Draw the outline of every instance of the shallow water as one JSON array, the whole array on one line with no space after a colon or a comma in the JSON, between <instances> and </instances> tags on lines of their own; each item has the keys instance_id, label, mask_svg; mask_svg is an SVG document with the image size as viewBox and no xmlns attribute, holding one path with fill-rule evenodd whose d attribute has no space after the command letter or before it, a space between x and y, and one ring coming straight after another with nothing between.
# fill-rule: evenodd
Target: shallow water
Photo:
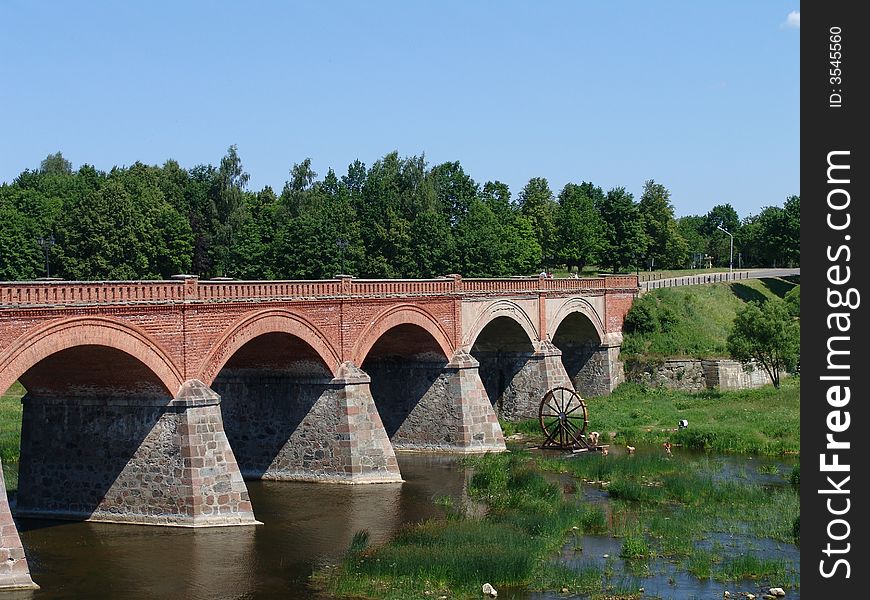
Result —
<instances>
[{"instance_id":1,"label":"shallow water","mask_svg":"<svg viewBox=\"0 0 870 600\"><path fill-rule=\"evenodd\" d=\"M90 598L226 600L323 599L308 588L307 581L315 567L338 563L356 531L367 529L373 544L388 540L402 525L444 515L432 502L443 495L467 505L465 490L470 474L451 457L401 454L398 459L405 483L357 486L259 481L247 482L255 513L262 526L194 530L157 527L23 519L18 522L33 578L43 588L37 592L11 593L3 597L42 599ZM589 564L608 565L614 570L613 583L645 588L647 595L658 594L662 599L722 598L722 591L761 591L760 582L743 582L739 585L702 581L665 561L652 561L649 576L618 558L622 541L608 537L585 536L578 540L583 552L574 552L575 540L568 540L559 559L576 568ZM697 457L708 461L717 477L744 477L760 485L784 485L791 467L778 462L780 475L761 473L758 465L772 462L738 457ZM799 565L799 554L796 546L723 535L708 540L736 553L751 550L759 556L780 558ZM557 593L530 593L520 590L500 590L499 598L522 600L553 600L566 597ZM606 493L584 485L577 492L588 501L607 502ZM789 590L787 598L800 599L799 590Z\"/></svg>"}]
</instances>

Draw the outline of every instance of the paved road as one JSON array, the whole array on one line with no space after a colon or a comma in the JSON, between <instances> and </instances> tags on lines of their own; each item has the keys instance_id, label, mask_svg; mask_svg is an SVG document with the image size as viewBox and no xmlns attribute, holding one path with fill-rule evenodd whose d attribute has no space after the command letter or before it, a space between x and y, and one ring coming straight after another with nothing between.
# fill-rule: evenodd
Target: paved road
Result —
<instances>
[{"instance_id":1,"label":"paved road","mask_svg":"<svg viewBox=\"0 0 870 600\"><path fill-rule=\"evenodd\" d=\"M782 277L790 275L800 275L800 268L792 268L788 269L749 269L730 272L705 273L701 271L697 274L667 278L639 282L641 293L654 289L719 282L766 278L771 277Z\"/></svg>"}]
</instances>

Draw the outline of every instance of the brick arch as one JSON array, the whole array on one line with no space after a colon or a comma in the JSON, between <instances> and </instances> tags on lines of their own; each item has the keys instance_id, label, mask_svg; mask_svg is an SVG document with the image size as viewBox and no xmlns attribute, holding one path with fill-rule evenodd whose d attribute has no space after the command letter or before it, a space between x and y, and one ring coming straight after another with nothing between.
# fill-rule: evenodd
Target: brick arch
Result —
<instances>
[{"instance_id":1,"label":"brick arch","mask_svg":"<svg viewBox=\"0 0 870 600\"><path fill-rule=\"evenodd\" d=\"M435 317L427 311L413 304L402 304L388 309L379 314L360 335L351 353L351 359L356 365L361 365L376 342L388 331L394 327L401 325L412 324L422 328L432 336L448 360L452 359L455 347L450 337Z\"/></svg>"},{"instance_id":2,"label":"brick arch","mask_svg":"<svg viewBox=\"0 0 870 600\"><path fill-rule=\"evenodd\" d=\"M511 300L499 300L494 302L480 315L469 329L469 333L463 341L463 347L470 351L480 334L490 322L499 317L507 317L515 321L526 333L532 346L536 348L540 338L539 333L532 320L523 308Z\"/></svg>"},{"instance_id":3,"label":"brick arch","mask_svg":"<svg viewBox=\"0 0 870 600\"><path fill-rule=\"evenodd\" d=\"M126 322L106 317L78 317L52 323L29 334L16 341L0 359L0 390L4 391L32 367L44 359L58 352L79 346L92 345L110 347L130 355L149 368L161 382L169 395L175 396L184 380L183 374L159 344L142 330Z\"/></svg>"},{"instance_id":4,"label":"brick arch","mask_svg":"<svg viewBox=\"0 0 870 600\"><path fill-rule=\"evenodd\" d=\"M568 300L558 309L549 323L547 328L551 338L555 338L559 327L566 318L572 314L578 313L588 318L595 329L599 342L603 341L605 334L605 327L600 315L591 304L586 299L574 297Z\"/></svg>"},{"instance_id":5,"label":"brick arch","mask_svg":"<svg viewBox=\"0 0 870 600\"><path fill-rule=\"evenodd\" d=\"M272 333L286 333L294 336L305 342L317 353L334 377L341 361L340 356L325 336L317 327L299 315L287 310L275 309L257 312L230 326L228 330L212 348L203 361L199 370L199 379L210 386L219 372L231 357L248 342L263 334Z\"/></svg>"}]
</instances>

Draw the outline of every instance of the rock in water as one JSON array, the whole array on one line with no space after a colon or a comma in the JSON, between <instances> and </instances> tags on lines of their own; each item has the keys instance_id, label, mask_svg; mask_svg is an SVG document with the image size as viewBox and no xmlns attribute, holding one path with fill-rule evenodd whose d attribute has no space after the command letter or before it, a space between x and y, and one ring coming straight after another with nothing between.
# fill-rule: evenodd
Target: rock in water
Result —
<instances>
[{"instance_id":1,"label":"rock in water","mask_svg":"<svg viewBox=\"0 0 870 600\"><path fill-rule=\"evenodd\" d=\"M769 589L769 593L774 596L779 597L784 597L786 594L784 590L782 588L778 587L773 587Z\"/></svg>"},{"instance_id":2,"label":"rock in water","mask_svg":"<svg viewBox=\"0 0 870 600\"><path fill-rule=\"evenodd\" d=\"M482 593L487 596L491 598L497 598L497 592L493 586L489 583L485 583L482 587Z\"/></svg>"}]
</instances>

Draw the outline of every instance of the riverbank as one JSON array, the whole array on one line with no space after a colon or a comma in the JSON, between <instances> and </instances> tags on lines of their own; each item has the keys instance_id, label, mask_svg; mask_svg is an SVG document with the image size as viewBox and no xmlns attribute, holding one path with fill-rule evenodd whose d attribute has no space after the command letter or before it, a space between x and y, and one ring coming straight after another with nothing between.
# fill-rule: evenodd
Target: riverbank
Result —
<instances>
[{"instance_id":1,"label":"riverbank","mask_svg":"<svg viewBox=\"0 0 870 600\"><path fill-rule=\"evenodd\" d=\"M510 596L527 590L579 596L593 600L632 600L644 597L644 581L666 580L677 598L685 597L675 586L688 575L710 589L760 593L767 586L780 586L790 590L799 589L799 570L794 551L777 554L775 548L791 548L799 506L798 492L786 482L787 469L767 467L754 472L734 470L732 464L712 456L677 452L670 458L658 448L644 446L634 454L586 455L567 459L564 454L517 450L507 454L467 458L463 462L474 470L468 486L469 501L486 503L486 516L469 516L465 508L442 499L446 518L408 526L387 544L369 548L363 532L358 533L343 563L322 568L312 578L313 585L330 596L397 600L408 598L479 598L483 582ZM584 555L584 546L601 546L601 540L611 539L614 555Z\"/></svg>"},{"instance_id":2,"label":"riverbank","mask_svg":"<svg viewBox=\"0 0 870 600\"><path fill-rule=\"evenodd\" d=\"M798 454L800 447L800 376L783 379L781 387L777 389L770 385L755 389L724 392L713 390L694 393L661 389L649 389L636 384L622 384L609 396L586 399L589 415L589 431L600 431L602 443L621 445L653 444L660 445L667 441L678 447L727 453L770 455ZM531 439L540 434L540 425L536 419L520 423L502 423L505 436L520 434ZM680 430L677 423L685 418L689 426Z\"/></svg>"},{"instance_id":3,"label":"riverbank","mask_svg":"<svg viewBox=\"0 0 870 600\"><path fill-rule=\"evenodd\" d=\"M723 590L744 590L761 596L767 586L783 586L793 598L799 587L799 560L796 548L800 502L795 483L800 478L795 455L800 447L800 377L793 377L777 389L770 386L746 391L689 393L622 385L612 396L589 399L590 431L599 430L612 452L574 456L525 448L541 441L538 421L503 425L508 438L513 438L512 453L463 459L473 472L468 487L469 500L486 506L485 516L441 498L446 517L407 527L387 544L369 548L362 532L342 563L318 570L312 580L316 588L336 597L384 598L477 598L486 581L498 589L546 591L598 599L632 600L643 597L636 583L666 578L667 586L695 584ZM582 555L583 546L613 548L612 553L590 557ZM768 459L752 461L752 455L781 456L789 465ZM666 440L674 444L672 457L661 446ZM680 419L687 419L689 427L678 429Z\"/></svg>"},{"instance_id":4,"label":"riverbank","mask_svg":"<svg viewBox=\"0 0 870 600\"><path fill-rule=\"evenodd\" d=\"M17 382L3 394L0 394L0 456L2 460L7 492L17 490L18 480L18 462L20 455L20 442L22 407L21 400L25 392L24 387Z\"/></svg>"}]
</instances>

